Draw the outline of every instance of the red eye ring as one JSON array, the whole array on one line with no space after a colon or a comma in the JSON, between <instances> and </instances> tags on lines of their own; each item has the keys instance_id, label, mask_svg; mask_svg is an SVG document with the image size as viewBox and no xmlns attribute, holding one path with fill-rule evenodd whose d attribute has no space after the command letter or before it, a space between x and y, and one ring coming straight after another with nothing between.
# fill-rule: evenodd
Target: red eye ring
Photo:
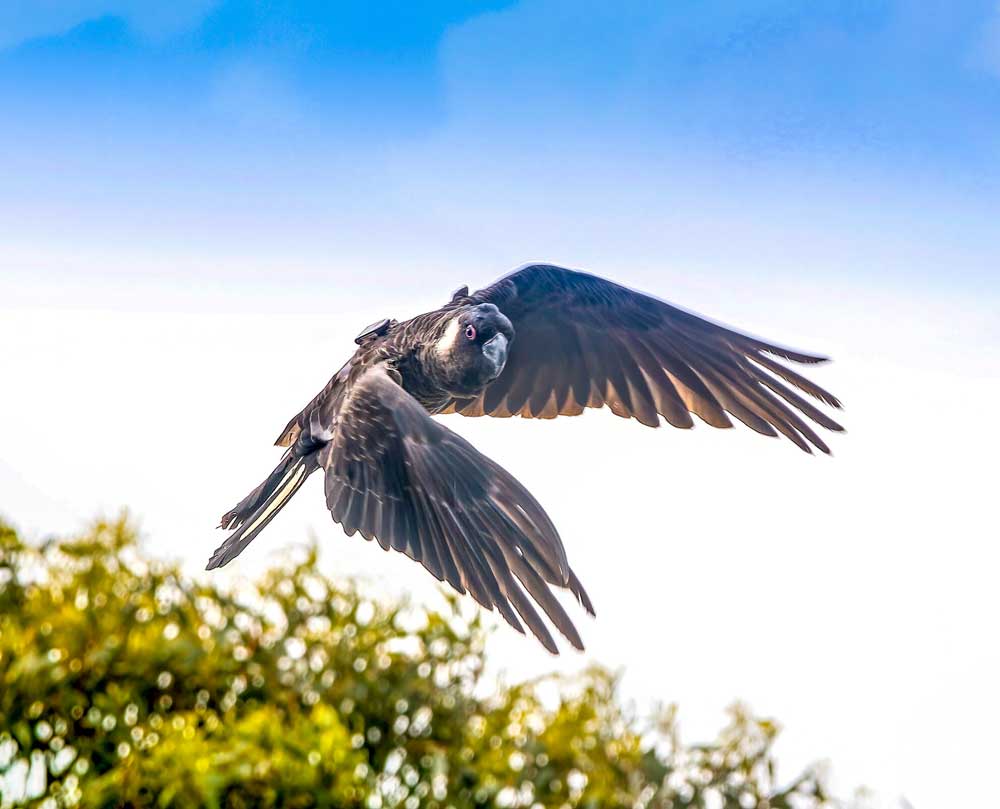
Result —
<instances>
[{"instance_id":1,"label":"red eye ring","mask_svg":"<svg viewBox=\"0 0 1000 809\"><path fill-rule=\"evenodd\" d=\"M469 323L466 327L464 332L465 336L468 340L475 340L477 333L475 327Z\"/></svg>"}]
</instances>

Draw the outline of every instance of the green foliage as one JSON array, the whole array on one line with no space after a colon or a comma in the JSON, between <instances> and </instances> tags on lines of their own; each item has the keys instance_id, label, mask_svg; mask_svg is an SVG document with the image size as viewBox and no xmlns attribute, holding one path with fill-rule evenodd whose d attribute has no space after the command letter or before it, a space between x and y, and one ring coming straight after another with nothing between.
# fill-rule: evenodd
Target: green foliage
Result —
<instances>
[{"instance_id":1,"label":"green foliage","mask_svg":"<svg viewBox=\"0 0 1000 809\"><path fill-rule=\"evenodd\" d=\"M381 604L319 573L314 552L297 564L269 571L257 584L228 593L207 580L186 579L176 566L144 557L126 520L98 523L83 536L32 548L0 524L0 806L163 807L514 807L723 807L727 809L814 809L832 805L816 772L810 769L785 788L777 787L771 750L777 727L738 709L714 745L685 747L678 740L671 710L644 727L616 699L616 677L598 667L578 676L489 689L484 676L484 631L476 618L466 619L454 601L444 613L419 611L402 604ZM554 705L542 699L546 690L561 695Z\"/></svg>"}]
</instances>

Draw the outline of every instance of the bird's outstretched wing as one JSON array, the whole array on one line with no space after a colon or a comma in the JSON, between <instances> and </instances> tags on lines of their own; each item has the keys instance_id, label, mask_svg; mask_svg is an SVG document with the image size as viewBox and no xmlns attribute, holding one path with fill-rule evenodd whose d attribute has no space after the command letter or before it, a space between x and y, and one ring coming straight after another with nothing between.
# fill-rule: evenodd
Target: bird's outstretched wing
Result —
<instances>
[{"instance_id":1,"label":"bird's outstretched wing","mask_svg":"<svg viewBox=\"0 0 1000 809\"><path fill-rule=\"evenodd\" d=\"M714 427L732 427L727 413L763 435L783 434L807 453L811 445L829 454L829 448L801 415L829 430L842 431L840 425L792 389L790 385L837 409L841 403L832 395L775 359L811 364L823 362L826 358L794 351L733 331L655 298L592 275L549 265L532 265L516 271L470 296L472 301L494 303L514 323L515 335L504 372L475 399L456 399L444 411L473 416L552 418L606 405L616 414L658 427L660 415L675 427L692 427L692 412Z\"/></svg>"},{"instance_id":2,"label":"bird's outstretched wing","mask_svg":"<svg viewBox=\"0 0 1000 809\"><path fill-rule=\"evenodd\" d=\"M403 390L383 364L366 371L345 394L330 441L319 452L318 462L325 471L326 500L333 517L350 536L359 531L367 540L376 539L383 549L402 551L461 593L469 592L483 607L495 608L520 632L522 619L548 650L558 653L549 631L531 603L532 598L575 647L583 648L578 632L547 585L552 584L570 589L592 615L592 604L569 565L558 533L536 500L518 481L456 434L432 419L416 400Z\"/></svg>"}]
</instances>

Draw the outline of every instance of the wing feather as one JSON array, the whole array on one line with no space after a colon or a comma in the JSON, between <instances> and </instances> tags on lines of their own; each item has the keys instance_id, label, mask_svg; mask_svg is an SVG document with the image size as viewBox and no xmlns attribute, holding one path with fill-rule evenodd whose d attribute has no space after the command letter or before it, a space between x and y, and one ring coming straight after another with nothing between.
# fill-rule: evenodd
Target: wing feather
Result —
<instances>
[{"instance_id":1,"label":"wing feather","mask_svg":"<svg viewBox=\"0 0 1000 809\"><path fill-rule=\"evenodd\" d=\"M512 322L516 333L505 370L477 399L454 401L444 410L470 416L549 418L559 415L578 415L586 408L608 407L615 414L658 427L660 415L674 427L692 427L691 413L717 429L732 427L731 416L767 437L781 434L808 453L811 445L827 453L829 449L805 420L835 432L843 429L834 419L791 389L795 388L833 408L841 407L838 398L779 361L812 364L826 362L826 357L800 352L736 331L655 298L595 276L550 265L530 265L467 297L472 301L494 303Z\"/></svg>"},{"instance_id":2,"label":"wing feather","mask_svg":"<svg viewBox=\"0 0 1000 809\"><path fill-rule=\"evenodd\" d=\"M489 609L494 608L520 632L526 625L547 649L557 654L557 647L533 601L574 647L583 648L578 631L550 590L550 585L568 588L588 611L593 611L590 601L568 563L565 551L554 525L531 494L512 476L432 418L396 381L387 367L379 364L361 375L345 393L329 442L319 453L319 464L325 471L326 501L333 517L349 535L358 532L387 549L402 551L423 565L434 576Z\"/></svg>"}]
</instances>

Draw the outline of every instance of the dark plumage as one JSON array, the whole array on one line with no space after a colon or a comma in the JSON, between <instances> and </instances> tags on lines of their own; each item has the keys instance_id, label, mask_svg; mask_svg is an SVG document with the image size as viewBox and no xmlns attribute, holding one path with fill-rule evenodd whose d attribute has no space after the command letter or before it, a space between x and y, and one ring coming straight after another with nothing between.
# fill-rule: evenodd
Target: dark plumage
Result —
<instances>
[{"instance_id":1,"label":"dark plumage","mask_svg":"<svg viewBox=\"0 0 1000 809\"><path fill-rule=\"evenodd\" d=\"M314 470L323 469L327 506L345 531L407 554L440 579L499 613L520 632L522 620L550 652L558 649L532 601L576 648L583 648L580 636L548 585L568 588L592 615L592 603L568 563L560 537L541 506L518 481L430 415L455 412L468 416L552 418L606 405L614 413L656 428L660 415L675 427L692 427L692 413L714 427L731 427L730 414L764 436L784 435L805 452L830 450L806 420L837 432L843 428L791 387L839 409L838 399L775 359L814 364L825 358L789 350L728 329L656 299L592 275L547 265L527 266L472 294L462 287L443 308L402 322L386 319L359 335L356 353L279 435L276 445L288 448L272 475L222 518L221 527L235 530L209 559L209 570L230 562L256 537Z\"/></svg>"}]
</instances>

